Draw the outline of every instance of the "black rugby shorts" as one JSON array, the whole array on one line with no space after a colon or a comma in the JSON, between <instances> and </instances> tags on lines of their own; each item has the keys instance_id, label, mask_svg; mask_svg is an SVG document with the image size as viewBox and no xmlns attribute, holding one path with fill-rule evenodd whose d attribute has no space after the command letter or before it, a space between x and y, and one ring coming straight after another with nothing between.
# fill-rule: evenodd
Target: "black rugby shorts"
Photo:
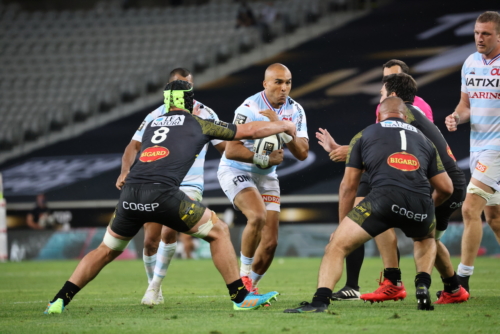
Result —
<instances>
[{"instance_id":1,"label":"black rugby shorts","mask_svg":"<svg viewBox=\"0 0 500 334\"><path fill-rule=\"evenodd\" d=\"M356 206L349 212L347 216L362 227L365 231L373 237L391 228L399 228L409 237L423 237L427 235L435 228L434 211L434 207L432 199L429 195L420 194L395 186L386 186L382 188L375 188Z\"/></svg>"},{"instance_id":2,"label":"black rugby shorts","mask_svg":"<svg viewBox=\"0 0 500 334\"><path fill-rule=\"evenodd\" d=\"M201 203L191 199L183 192L176 188L160 184L125 184L122 189L118 205L110 222L111 230L121 236L128 237L135 236L145 222L155 222L169 227L180 232L188 232L201 219L206 209Z\"/></svg>"}]
</instances>

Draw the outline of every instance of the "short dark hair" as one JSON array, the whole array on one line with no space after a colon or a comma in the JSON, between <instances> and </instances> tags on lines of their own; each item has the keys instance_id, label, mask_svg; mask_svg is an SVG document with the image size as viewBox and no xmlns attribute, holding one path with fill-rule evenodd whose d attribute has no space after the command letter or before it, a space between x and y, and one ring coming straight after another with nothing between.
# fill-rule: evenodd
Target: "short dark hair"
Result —
<instances>
[{"instance_id":1,"label":"short dark hair","mask_svg":"<svg viewBox=\"0 0 500 334\"><path fill-rule=\"evenodd\" d=\"M409 73L409 69L408 65L404 62L400 60L396 59L391 59L383 65L383 68L390 68L394 66L398 66L401 68L402 72L407 74Z\"/></svg>"},{"instance_id":2,"label":"short dark hair","mask_svg":"<svg viewBox=\"0 0 500 334\"><path fill-rule=\"evenodd\" d=\"M403 73L398 73L396 74L392 74L384 77L383 82L386 88L388 97L393 92L404 101L407 102L413 103L417 90L417 84L415 80L410 75Z\"/></svg>"},{"instance_id":3,"label":"short dark hair","mask_svg":"<svg viewBox=\"0 0 500 334\"><path fill-rule=\"evenodd\" d=\"M491 22L495 23L496 27L495 29L498 35L499 33L500 35L500 15L498 12L494 11L487 11L483 13L477 18L476 22L483 23Z\"/></svg>"},{"instance_id":4,"label":"short dark hair","mask_svg":"<svg viewBox=\"0 0 500 334\"><path fill-rule=\"evenodd\" d=\"M192 74L191 73L190 71L184 68L176 68L172 70L169 75L169 81L171 81L175 75L179 75L185 78L186 77L187 77Z\"/></svg>"}]
</instances>

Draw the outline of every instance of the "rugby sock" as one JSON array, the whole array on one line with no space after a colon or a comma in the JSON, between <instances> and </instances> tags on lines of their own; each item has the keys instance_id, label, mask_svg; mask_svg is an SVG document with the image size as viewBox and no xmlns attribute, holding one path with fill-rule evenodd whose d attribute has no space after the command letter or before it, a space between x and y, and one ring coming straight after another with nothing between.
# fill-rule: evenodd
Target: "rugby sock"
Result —
<instances>
[{"instance_id":1,"label":"rugby sock","mask_svg":"<svg viewBox=\"0 0 500 334\"><path fill-rule=\"evenodd\" d=\"M328 288L322 287L323 288L318 288L312 300L311 306L315 307L319 307L325 305L330 305L330 301L332 297L332 290Z\"/></svg>"},{"instance_id":2,"label":"rugby sock","mask_svg":"<svg viewBox=\"0 0 500 334\"><path fill-rule=\"evenodd\" d=\"M430 288L431 284L431 278L430 274L423 272L418 272L415 278L415 287L419 286L417 285L419 284L423 284L428 288Z\"/></svg>"},{"instance_id":3,"label":"rugby sock","mask_svg":"<svg viewBox=\"0 0 500 334\"><path fill-rule=\"evenodd\" d=\"M347 277L346 282L346 286L359 291L359 276L361 268L363 263L365 252L365 248L363 244L352 252L346 257L346 273Z\"/></svg>"},{"instance_id":4,"label":"rugby sock","mask_svg":"<svg viewBox=\"0 0 500 334\"><path fill-rule=\"evenodd\" d=\"M265 273L261 275L256 273L253 271L251 271L249 277L250 277L252 281L253 287L255 287L257 286L259 282L265 274Z\"/></svg>"},{"instance_id":5,"label":"rugby sock","mask_svg":"<svg viewBox=\"0 0 500 334\"><path fill-rule=\"evenodd\" d=\"M401 281L401 272L399 268L385 268L384 271L384 277L390 280L392 284L397 286L398 285L398 281Z\"/></svg>"},{"instance_id":6,"label":"rugby sock","mask_svg":"<svg viewBox=\"0 0 500 334\"><path fill-rule=\"evenodd\" d=\"M64 303L64 306L67 306L73 298L81 289L70 281L66 281L64 285L60 291L56 294L54 298L51 302L52 303L54 302L59 298L63 299Z\"/></svg>"},{"instance_id":7,"label":"rugby sock","mask_svg":"<svg viewBox=\"0 0 500 334\"><path fill-rule=\"evenodd\" d=\"M240 251L240 259L241 263L240 268L240 275L241 277L245 276L249 276L250 274L253 261L253 257L251 258L244 256Z\"/></svg>"},{"instance_id":8,"label":"rugby sock","mask_svg":"<svg viewBox=\"0 0 500 334\"><path fill-rule=\"evenodd\" d=\"M454 293L458 291L460 287L456 273L453 273L455 274L451 277L447 278L443 278L441 277L444 287L444 291L448 293Z\"/></svg>"},{"instance_id":9,"label":"rugby sock","mask_svg":"<svg viewBox=\"0 0 500 334\"><path fill-rule=\"evenodd\" d=\"M457 275L463 277L470 276L472 275L474 270L474 266L467 266L460 263L457 270Z\"/></svg>"},{"instance_id":10,"label":"rugby sock","mask_svg":"<svg viewBox=\"0 0 500 334\"><path fill-rule=\"evenodd\" d=\"M162 281L165 277L170 263L175 253L177 245L177 242L170 244L165 244L162 240L159 245L158 251L156 255L156 263L154 269L154 273L153 278L151 284L158 286L160 286Z\"/></svg>"},{"instance_id":11,"label":"rugby sock","mask_svg":"<svg viewBox=\"0 0 500 334\"><path fill-rule=\"evenodd\" d=\"M155 254L151 256L145 256L143 251L143 259L144 265L148 279L148 283L152 283L151 282L153 278L155 265L156 263L156 259L157 255Z\"/></svg>"},{"instance_id":12,"label":"rugby sock","mask_svg":"<svg viewBox=\"0 0 500 334\"><path fill-rule=\"evenodd\" d=\"M241 278L229 284L227 284L227 288L228 288L231 300L236 303L241 303L249 293L245 286Z\"/></svg>"}]
</instances>

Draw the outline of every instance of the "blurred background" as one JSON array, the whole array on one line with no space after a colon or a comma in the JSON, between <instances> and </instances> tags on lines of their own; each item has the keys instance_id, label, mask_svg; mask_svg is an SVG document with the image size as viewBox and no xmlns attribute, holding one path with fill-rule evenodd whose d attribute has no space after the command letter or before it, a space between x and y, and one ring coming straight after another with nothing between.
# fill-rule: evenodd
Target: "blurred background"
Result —
<instances>
[{"instance_id":1,"label":"blurred background","mask_svg":"<svg viewBox=\"0 0 500 334\"><path fill-rule=\"evenodd\" d=\"M330 234L338 222L338 188L343 175L344 163L332 163L315 138L318 127L327 128L339 144L347 144L353 135L374 122L384 62L396 58L407 63L419 86L418 95L426 100L433 109L435 124L441 129L461 167L468 175L469 127L462 125L456 133L445 131L444 118L453 111L460 98L460 69L467 56L475 52L473 29L476 16L487 10L500 10L498 1L469 2L417 0L289 0L267 1L201 0L0 0L0 172L3 178L3 196L6 202L6 228L0 227L0 258L13 260L81 257L99 244L120 195L114 184L120 172L122 153L145 116L162 103L162 90L172 69L183 66L193 73L196 99L213 109L222 120L232 121L235 109L248 97L262 90L264 68L275 62L283 63L291 70L293 78L291 96L305 108L310 140L309 159L300 162L287 153L285 161L278 169L282 196L281 229L277 256L321 256ZM232 227L233 242L238 249L245 216L233 209L221 190L216 176L220 155L211 147L206 159L204 202ZM462 229L459 209L444 239L452 254L459 254ZM487 255L500 254L500 248L487 227L480 253ZM124 257L134 258L142 253L142 235L138 235ZM402 236L399 240L402 253L411 254L412 242ZM208 256L206 247L200 242L197 257ZM376 246L368 244L367 255L377 255Z\"/></svg>"}]
</instances>

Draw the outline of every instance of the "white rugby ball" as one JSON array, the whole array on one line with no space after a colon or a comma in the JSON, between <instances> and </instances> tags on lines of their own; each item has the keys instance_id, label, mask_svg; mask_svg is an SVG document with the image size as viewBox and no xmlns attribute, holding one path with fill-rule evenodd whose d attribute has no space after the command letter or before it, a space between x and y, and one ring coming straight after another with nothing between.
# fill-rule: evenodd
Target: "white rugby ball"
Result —
<instances>
[{"instance_id":1,"label":"white rugby ball","mask_svg":"<svg viewBox=\"0 0 500 334\"><path fill-rule=\"evenodd\" d=\"M253 152L263 155L270 155L273 151L277 150L282 149L283 143L281 137L277 134L267 137L263 138L254 140L253 148ZM267 167L263 167L256 163L257 168L266 169L272 167L272 166Z\"/></svg>"}]
</instances>

